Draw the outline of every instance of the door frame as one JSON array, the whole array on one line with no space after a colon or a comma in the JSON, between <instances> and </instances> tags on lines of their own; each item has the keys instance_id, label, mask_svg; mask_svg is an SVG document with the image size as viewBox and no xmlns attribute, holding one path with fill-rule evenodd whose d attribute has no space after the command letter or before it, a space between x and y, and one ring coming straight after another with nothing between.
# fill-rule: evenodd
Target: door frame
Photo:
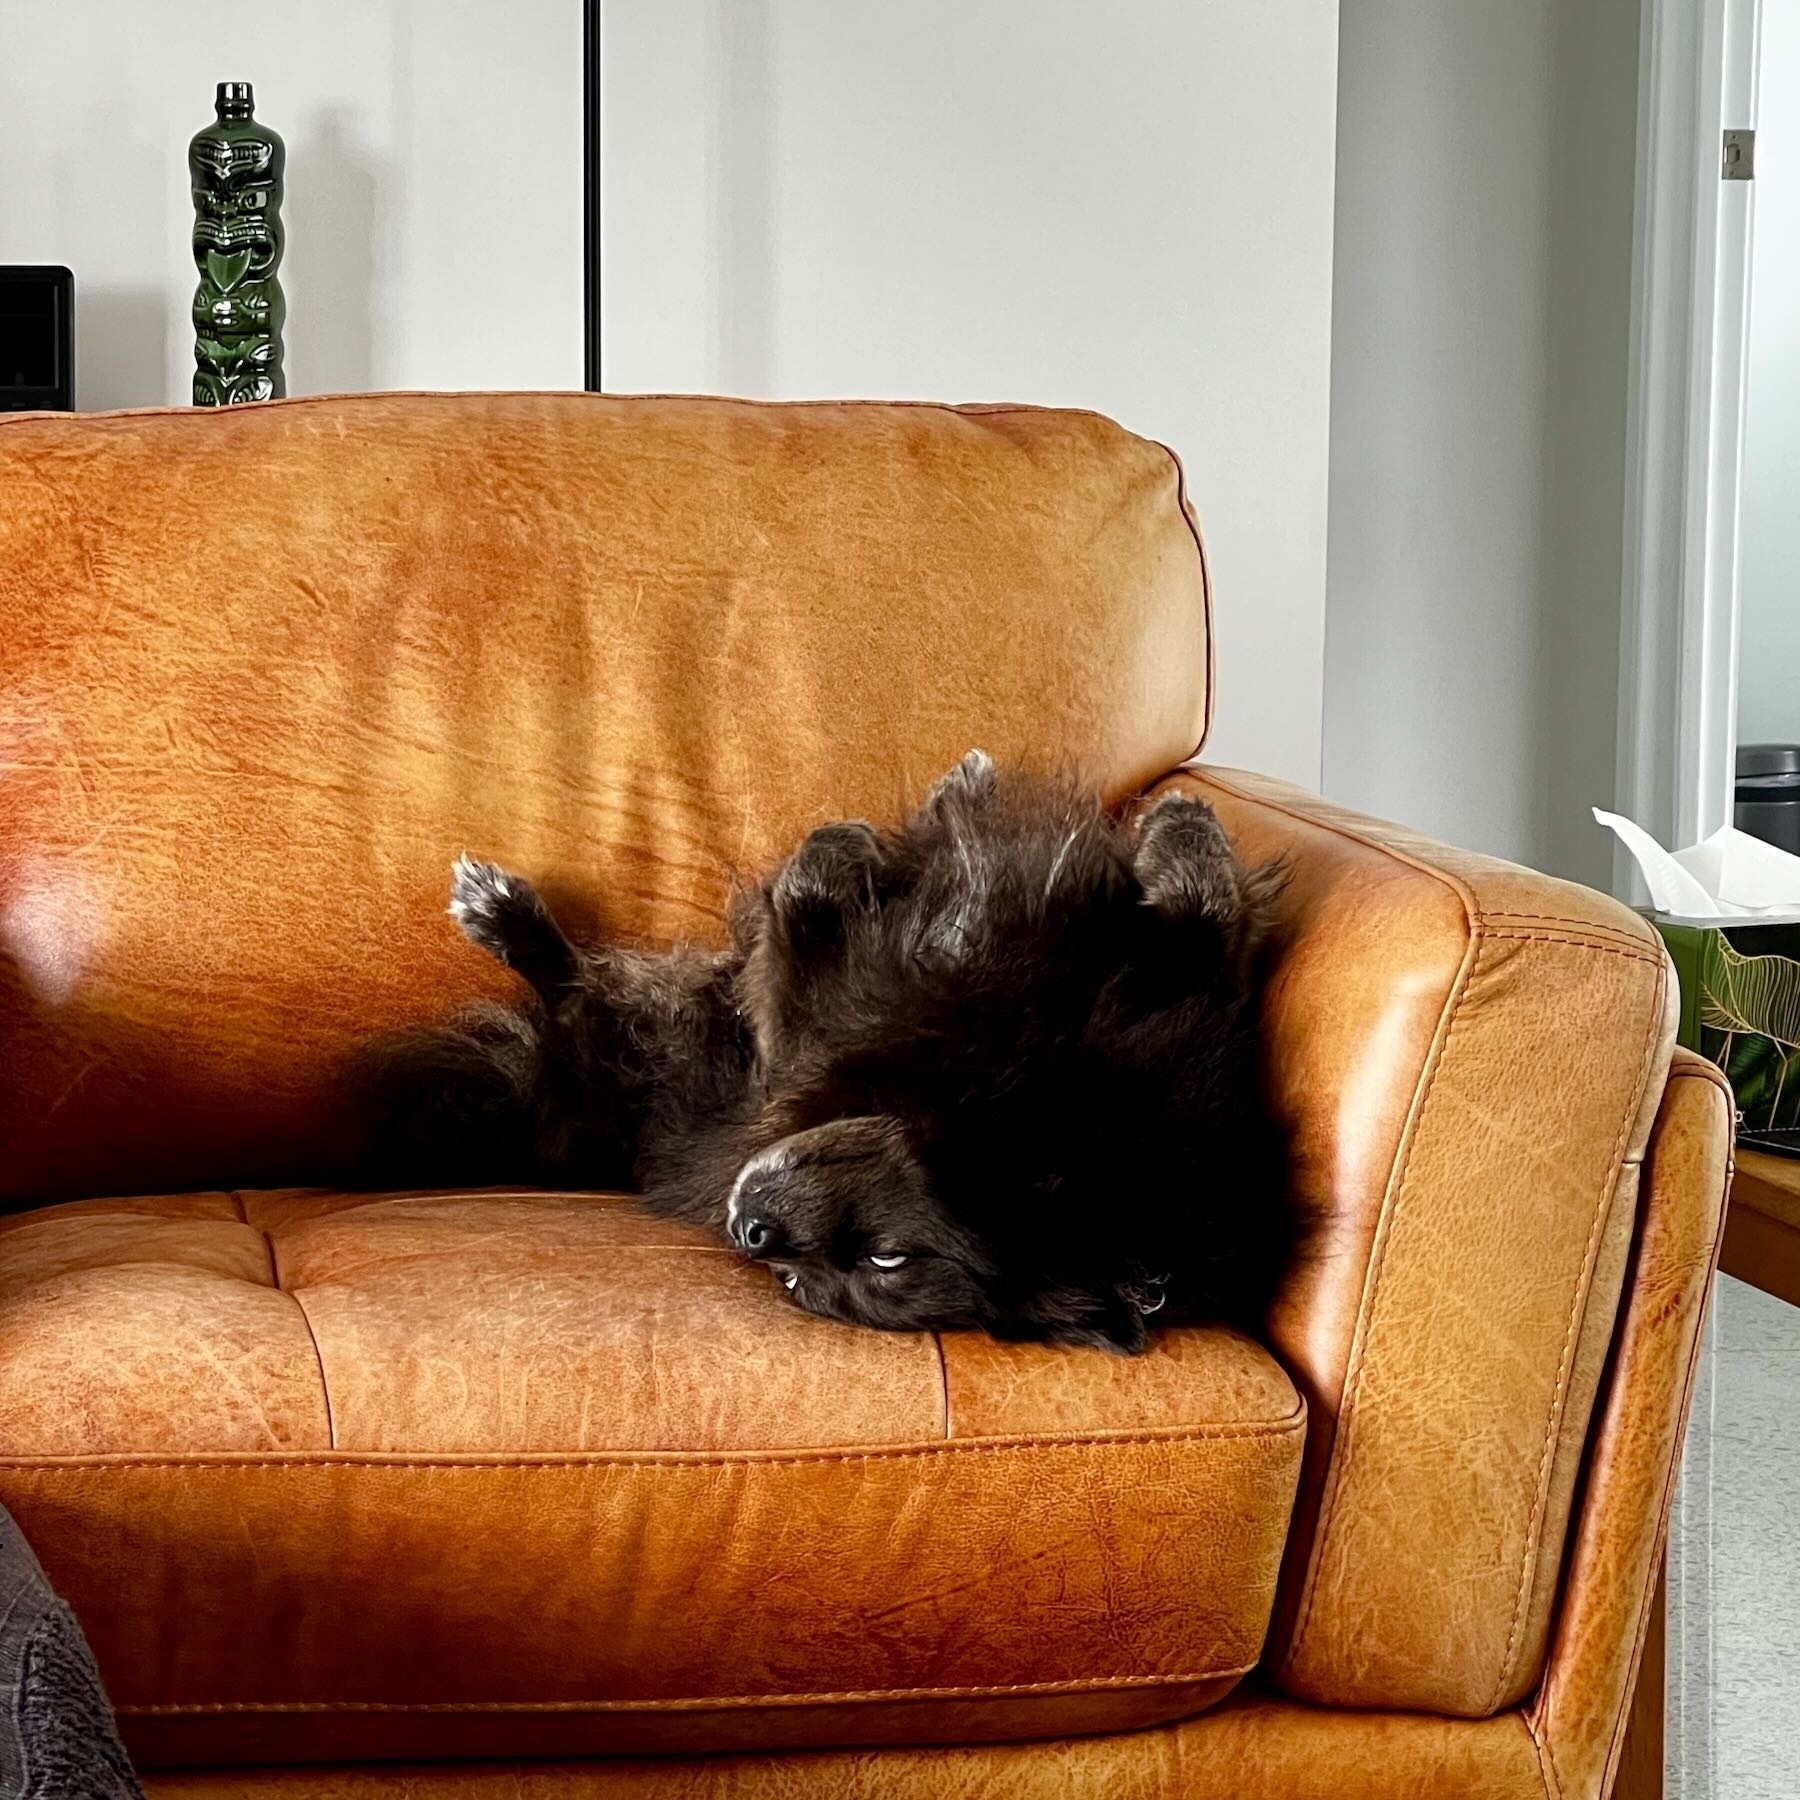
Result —
<instances>
[{"instance_id":1,"label":"door frame","mask_svg":"<svg viewBox=\"0 0 1800 1800\"><path fill-rule=\"evenodd\" d=\"M1740 473L1744 428L1754 182L1722 181L1722 132L1755 124L1760 0L1642 0L1617 749L1617 805L1671 849L1693 844L1730 821L1734 780L1739 602ZM1664 1692L1667 1791L1686 1800L1713 1800L1712 1413L1715 1355L1710 1328L1700 1354L1683 1464L1670 1517L1666 1574L1668 1666L1676 1676ZM1615 855L1615 892L1641 902L1647 895L1623 848Z\"/></svg>"},{"instance_id":2,"label":"door frame","mask_svg":"<svg viewBox=\"0 0 1800 1800\"><path fill-rule=\"evenodd\" d=\"M1621 808L1672 849L1691 844L1729 821L1735 757L1739 500L1753 183L1721 180L1723 129L1754 125L1760 0L1644 0L1641 27L1636 199L1628 398L1617 799ZM1621 856L1619 892L1628 892Z\"/></svg>"}]
</instances>

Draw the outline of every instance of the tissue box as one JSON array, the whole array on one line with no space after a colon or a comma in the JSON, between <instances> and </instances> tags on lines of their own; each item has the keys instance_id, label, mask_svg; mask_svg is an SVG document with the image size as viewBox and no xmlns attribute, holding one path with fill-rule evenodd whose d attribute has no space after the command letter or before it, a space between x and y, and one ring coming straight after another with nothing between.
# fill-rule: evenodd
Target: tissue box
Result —
<instances>
[{"instance_id":1,"label":"tissue box","mask_svg":"<svg viewBox=\"0 0 1800 1800\"><path fill-rule=\"evenodd\" d=\"M1678 1042L1712 1060L1729 1076L1739 1109L1742 1141L1800 1152L1800 923L1716 925L1650 914L1676 965L1682 995Z\"/></svg>"}]
</instances>

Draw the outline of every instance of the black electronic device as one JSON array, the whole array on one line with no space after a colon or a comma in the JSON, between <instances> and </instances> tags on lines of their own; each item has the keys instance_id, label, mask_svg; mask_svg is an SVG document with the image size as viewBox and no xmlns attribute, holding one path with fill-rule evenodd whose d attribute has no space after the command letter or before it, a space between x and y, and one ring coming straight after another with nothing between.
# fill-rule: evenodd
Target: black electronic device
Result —
<instances>
[{"instance_id":1,"label":"black electronic device","mask_svg":"<svg viewBox=\"0 0 1800 1800\"><path fill-rule=\"evenodd\" d=\"M69 268L52 265L0 265L0 411L74 409L73 352L73 277Z\"/></svg>"}]
</instances>

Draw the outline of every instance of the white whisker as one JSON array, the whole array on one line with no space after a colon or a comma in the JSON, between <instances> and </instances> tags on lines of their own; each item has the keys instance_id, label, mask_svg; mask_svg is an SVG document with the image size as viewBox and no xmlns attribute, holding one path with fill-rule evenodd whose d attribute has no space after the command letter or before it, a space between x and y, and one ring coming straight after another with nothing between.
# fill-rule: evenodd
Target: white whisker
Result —
<instances>
[{"instance_id":1,"label":"white whisker","mask_svg":"<svg viewBox=\"0 0 1800 1800\"><path fill-rule=\"evenodd\" d=\"M1053 861L1046 879L1044 891L1046 899L1050 895L1080 832L1080 827L1078 823L1070 829Z\"/></svg>"}]
</instances>

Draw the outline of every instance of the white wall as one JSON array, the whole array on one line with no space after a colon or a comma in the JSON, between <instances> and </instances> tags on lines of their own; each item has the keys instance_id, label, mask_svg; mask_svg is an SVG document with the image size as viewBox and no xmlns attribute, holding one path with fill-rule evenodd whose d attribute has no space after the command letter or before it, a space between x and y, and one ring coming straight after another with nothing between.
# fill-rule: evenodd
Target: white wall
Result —
<instances>
[{"instance_id":1,"label":"white wall","mask_svg":"<svg viewBox=\"0 0 1800 1800\"><path fill-rule=\"evenodd\" d=\"M1611 852L1586 810L1613 795L1638 32L1638 0L1343 0L1341 9L1324 781L1331 796L1465 844L1607 886Z\"/></svg>"},{"instance_id":2,"label":"white wall","mask_svg":"<svg viewBox=\"0 0 1800 1800\"><path fill-rule=\"evenodd\" d=\"M0 0L0 261L65 263L75 270L77 404L85 409L188 401L191 391L193 262L185 145L210 118L217 80L252 80L260 116L287 140L286 363L290 393L393 387L581 386L581 21L579 0L306 0Z\"/></svg>"},{"instance_id":3,"label":"white wall","mask_svg":"<svg viewBox=\"0 0 1800 1800\"><path fill-rule=\"evenodd\" d=\"M605 18L605 375L608 388L1024 400L1094 406L1180 450L1213 555L1219 599L1220 706L1210 754L1317 784L1320 758L1336 25L1336 0L1008 0L912 0L885 6L840 0L608 0Z\"/></svg>"},{"instance_id":4,"label":"white wall","mask_svg":"<svg viewBox=\"0 0 1800 1800\"><path fill-rule=\"evenodd\" d=\"M1800 0L1762 0L1762 11L1745 438L1741 482L1739 742L1800 742Z\"/></svg>"}]
</instances>

